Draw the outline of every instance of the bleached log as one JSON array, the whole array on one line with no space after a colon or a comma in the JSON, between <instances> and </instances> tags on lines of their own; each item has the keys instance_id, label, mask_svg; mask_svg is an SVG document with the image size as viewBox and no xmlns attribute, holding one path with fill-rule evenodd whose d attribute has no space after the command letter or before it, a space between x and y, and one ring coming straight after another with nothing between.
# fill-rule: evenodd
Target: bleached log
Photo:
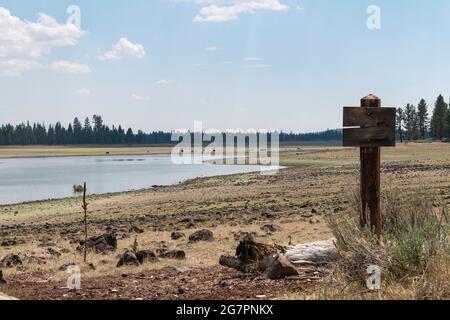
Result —
<instances>
[{"instance_id":1,"label":"bleached log","mask_svg":"<svg viewBox=\"0 0 450 320\"><path fill-rule=\"evenodd\" d=\"M288 248L284 255L286 256L291 263L298 266L302 265L313 264L326 264L334 261L338 258L338 254L336 246L335 239L331 239L329 240L316 242L312 243L302 244L294 246Z\"/></svg>"},{"instance_id":2,"label":"bleached log","mask_svg":"<svg viewBox=\"0 0 450 320\"><path fill-rule=\"evenodd\" d=\"M334 238L329 240L297 245L285 248L284 247L267 245L248 240L241 241L236 251L235 257L225 255L221 257L219 261L221 265L229 267L246 273L253 272L264 272L274 259L280 255L285 256L289 262L295 266L314 265L320 265L329 263L334 261L338 258L338 254Z\"/></svg>"}]
</instances>

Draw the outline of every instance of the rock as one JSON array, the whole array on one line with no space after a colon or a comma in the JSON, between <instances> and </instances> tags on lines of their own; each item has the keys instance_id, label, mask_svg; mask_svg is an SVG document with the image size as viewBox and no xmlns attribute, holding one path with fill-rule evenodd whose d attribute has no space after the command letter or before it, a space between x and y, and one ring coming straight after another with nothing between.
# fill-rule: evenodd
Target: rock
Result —
<instances>
[{"instance_id":1,"label":"rock","mask_svg":"<svg viewBox=\"0 0 450 320\"><path fill-rule=\"evenodd\" d=\"M60 257L61 255L61 253L54 249L50 247L47 250L48 253L53 256Z\"/></svg>"},{"instance_id":2,"label":"rock","mask_svg":"<svg viewBox=\"0 0 450 320\"><path fill-rule=\"evenodd\" d=\"M189 236L189 242L192 243L202 241L213 241L213 233L209 230L203 229L205 230L201 230L194 233Z\"/></svg>"},{"instance_id":3,"label":"rock","mask_svg":"<svg viewBox=\"0 0 450 320\"><path fill-rule=\"evenodd\" d=\"M146 263L147 262L154 263L159 261L159 260L154 252L150 250L143 250L136 253L136 256L140 264Z\"/></svg>"},{"instance_id":4,"label":"rock","mask_svg":"<svg viewBox=\"0 0 450 320\"><path fill-rule=\"evenodd\" d=\"M281 230L281 227L275 224L267 224L263 226L262 225L261 230L267 233L271 233L276 232Z\"/></svg>"},{"instance_id":5,"label":"rock","mask_svg":"<svg viewBox=\"0 0 450 320\"><path fill-rule=\"evenodd\" d=\"M93 251L97 253L104 253L108 251L115 251L117 248L117 239L115 234L105 234L101 236L96 236L92 237L87 240L87 246L86 244L87 249ZM79 245L77 249L79 252L83 252L84 248L84 241L82 240L83 241L79 241Z\"/></svg>"},{"instance_id":6,"label":"rock","mask_svg":"<svg viewBox=\"0 0 450 320\"><path fill-rule=\"evenodd\" d=\"M245 240L249 241L253 241L254 237L255 237L258 235L254 232L237 232L239 233L234 233L233 236L235 241L241 241Z\"/></svg>"},{"instance_id":7,"label":"rock","mask_svg":"<svg viewBox=\"0 0 450 320\"><path fill-rule=\"evenodd\" d=\"M185 234L181 232L172 232L171 237L172 240L178 240L185 237Z\"/></svg>"},{"instance_id":8,"label":"rock","mask_svg":"<svg viewBox=\"0 0 450 320\"><path fill-rule=\"evenodd\" d=\"M170 259L182 260L185 259L186 255L184 251L182 250L171 250L169 251L168 251L161 253L159 257L161 258Z\"/></svg>"},{"instance_id":9,"label":"rock","mask_svg":"<svg viewBox=\"0 0 450 320\"><path fill-rule=\"evenodd\" d=\"M286 277L299 275L298 274L298 272L295 268L286 257L282 255L277 255L279 256L275 256L272 262L265 271L264 274L266 276L270 279L282 279Z\"/></svg>"},{"instance_id":10,"label":"rock","mask_svg":"<svg viewBox=\"0 0 450 320\"><path fill-rule=\"evenodd\" d=\"M137 257L134 253L130 251L125 251L121 256L118 262L116 267L129 266L138 266L140 265L139 261Z\"/></svg>"},{"instance_id":11,"label":"rock","mask_svg":"<svg viewBox=\"0 0 450 320\"><path fill-rule=\"evenodd\" d=\"M0 262L0 267L7 268L16 267L14 266L22 265L22 261L20 257L17 255L13 254L9 254L3 258Z\"/></svg>"},{"instance_id":12,"label":"rock","mask_svg":"<svg viewBox=\"0 0 450 320\"><path fill-rule=\"evenodd\" d=\"M4 240L1 244L0 246L3 247L9 247L17 245L17 241L14 239L10 239L8 240Z\"/></svg>"},{"instance_id":13,"label":"rock","mask_svg":"<svg viewBox=\"0 0 450 320\"><path fill-rule=\"evenodd\" d=\"M42 265L47 263L46 259L42 257L32 256L28 256L30 257L26 257L26 260L28 264L33 264Z\"/></svg>"},{"instance_id":14,"label":"rock","mask_svg":"<svg viewBox=\"0 0 450 320\"><path fill-rule=\"evenodd\" d=\"M140 234L144 233L144 230L136 226L132 226L129 231L131 233L135 233Z\"/></svg>"},{"instance_id":15,"label":"rock","mask_svg":"<svg viewBox=\"0 0 450 320\"><path fill-rule=\"evenodd\" d=\"M66 271L70 268L77 266L77 264L73 263L65 263L67 264L62 264L64 265L60 266L58 270L61 271Z\"/></svg>"},{"instance_id":16,"label":"rock","mask_svg":"<svg viewBox=\"0 0 450 320\"><path fill-rule=\"evenodd\" d=\"M7 283L7 282L4 276L2 271L0 269L0 284L4 284Z\"/></svg>"}]
</instances>

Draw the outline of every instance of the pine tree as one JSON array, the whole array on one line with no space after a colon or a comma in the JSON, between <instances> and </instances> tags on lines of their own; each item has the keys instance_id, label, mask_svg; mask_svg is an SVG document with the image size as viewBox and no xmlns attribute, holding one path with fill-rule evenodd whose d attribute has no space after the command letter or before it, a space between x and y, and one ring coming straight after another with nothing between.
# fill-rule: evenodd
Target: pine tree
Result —
<instances>
[{"instance_id":1,"label":"pine tree","mask_svg":"<svg viewBox=\"0 0 450 320\"><path fill-rule=\"evenodd\" d=\"M433 112L431 123L431 130L433 137L438 139L442 139L448 134L449 120L448 121L449 116L449 112L447 103L445 103L443 96L441 95L437 98Z\"/></svg>"},{"instance_id":2,"label":"pine tree","mask_svg":"<svg viewBox=\"0 0 450 320\"><path fill-rule=\"evenodd\" d=\"M418 109L417 113L418 119L418 123L420 134L420 139L424 139L428 136L427 135L429 124L429 120L428 107L425 100L421 99L418 105Z\"/></svg>"},{"instance_id":3,"label":"pine tree","mask_svg":"<svg viewBox=\"0 0 450 320\"><path fill-rule=\"evenodd\" d=\"M416 110L414 105L410 104L407 104L404 111L404 127L406 131L407 135L408 141L414 140L418 138L418 119Z\"/></svg>"}]
</instances>

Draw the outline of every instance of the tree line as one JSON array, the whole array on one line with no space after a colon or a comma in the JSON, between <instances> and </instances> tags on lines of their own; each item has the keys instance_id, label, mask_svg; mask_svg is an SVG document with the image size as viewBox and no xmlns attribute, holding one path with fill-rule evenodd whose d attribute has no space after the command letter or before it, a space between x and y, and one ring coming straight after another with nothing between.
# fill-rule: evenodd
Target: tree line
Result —
<instances>
[{"instance_id":1,"label":"tree line","mask_svg":"<svg viewBox=\"0 0 450 320\"><path fill-rule=\"evenodd\" d=\"M107 126L101 116L95 114L92 118L86 117L83 124L77 117L65 127L59 122L47 126L42 123L22 123L17 125L3 124L0 129L0 145L61 145L130 144L173 144L170 132L156 131L145 133L140 129L135 133L130 127L126 130L120 125ZM427 139L431 138L440 140L450 137L450 109L443 96L439 95L434 104L431 116L429 112L427 102L422 98L417 105L408 104L403 108L397 108L396 123L397 138L401 141L407 141ZM320 132L304 133L280 132L280 142L325 141L335 141L342 140L342 130L338 129L330 130Z\"/></svg>"},{"instance_id":2,"label":"tree line","mask_svg":"<svg viewBox=\"0 0 450 320\"><path fill-rule=\"evenodd\" d=\"M45 124L37 123L30 124L30 122L14 125L10 124L2 125L0 129L0 145L73 145L130 144L172 144L176 142L171 141L171 132L156 131L149 133L145 133L140 129L135 134L131 128L125 130L121 125L117 126L113 125L111 127L105 124L102 117L98 115L94 115L91 120L88 116L82 124L77 117L65 127L59 122L46 126ZM327 130L322 132L298 134L280 132L280 142L311 141L319 141L342 140L342 130Z\"/></svg>"},{"instance_id":3,"label":"tree line","mask_svg":"<svg viewBox=\"0 0 450 320\"><path fill-rule=\"evenodd\" d=\"M35 123L31 125L29 122L20 124L15 126L11 124L2 125L0 129L0 145L77 145L100 144L166 144L170 142L172 134L160 131L145 134L141 129L136 134L130 127L126 130L120 126L107 126L100 115L93 115L92 120L87 117L82 124L77 117L66 127L59 122L46 126L45 124Z\"/></svg>"},{"instance_id":4,"label":"tree line","mask_svg":"<svg viewBox=\"0 0 450 320\"><path fill-rule=\"evenodd\" d=\"M398 139L402 142L405 140L410 141L428 139L435 139L442 140L450 137L450 111L449 106L442 95L439 95L434 104L434 108L430 117L427 102L422 98L416 106L408 103L404 108L398 108L396 116L396 128Z\"/></svg>"}]
</instances>

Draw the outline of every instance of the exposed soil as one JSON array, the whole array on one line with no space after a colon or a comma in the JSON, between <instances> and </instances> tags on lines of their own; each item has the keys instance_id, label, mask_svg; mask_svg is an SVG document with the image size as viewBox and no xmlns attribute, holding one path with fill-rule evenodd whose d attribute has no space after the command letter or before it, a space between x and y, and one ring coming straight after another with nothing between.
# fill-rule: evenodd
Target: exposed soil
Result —
<instances>
[{"instance_id":1,"label":"exposed soil","mask_svg":"<svg viewBox=\"0 0 450 320\"><path fill-rule=\"evenodd\" d=\"M232 270L219 267L212 267L178 271L174 268L167 268L160 270L154 270L137 274L125 274L118 276L105 276L83 279L81 283L81 290L67 290L65 281L47 281L49 275L44 274L24 275L12 277L7 285L0 286L1 290L20 299L29 300L134 300L218 300L273 299L289 292L303 290L314 286L314 281L308 280L303 277L297 277L281 280L270 280L264 277L246 276Z\"/></svg>"}]
</instances>

